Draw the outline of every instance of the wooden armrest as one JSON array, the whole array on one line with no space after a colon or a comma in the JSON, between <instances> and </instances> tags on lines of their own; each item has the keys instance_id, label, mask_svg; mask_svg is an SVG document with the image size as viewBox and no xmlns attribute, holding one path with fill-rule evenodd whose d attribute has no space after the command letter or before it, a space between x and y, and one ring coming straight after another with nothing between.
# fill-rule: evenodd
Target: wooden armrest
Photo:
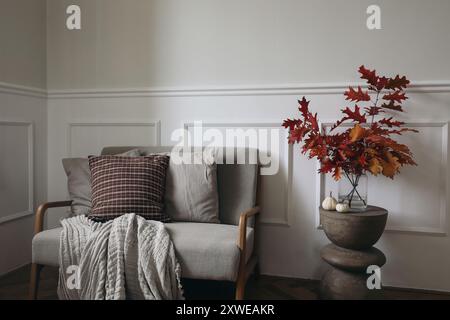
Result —
<instances>
[{"instance_id":1,"label":"wooden armrest","mask_svg":"<svg viewBox=\"0 0 450 320\"><path fill-rule=\"evenodd\" d=\"M260 207L255 207L253 208L248 210L240 215L239 226L239 232L238 247L242 250L240 251L245 252L246 246L247 225L248 219L253 216L257 215L260 211Z\"/></svg>"},{"instance_id":2,"label":"wooden armrest","mask_svg":"<svg viewBox=\"0 0 450 320\"><path fill-rule=\"evenodd\" d=\"M71 205L73 201L69 200L67 201L63 201L51 202L45 203L40 205L36 211L35 223L34 230L35 234L36 234L43 231L43 226L44 218L46 213L49 208L66 207Z\"/></svg>"}]
</instances>

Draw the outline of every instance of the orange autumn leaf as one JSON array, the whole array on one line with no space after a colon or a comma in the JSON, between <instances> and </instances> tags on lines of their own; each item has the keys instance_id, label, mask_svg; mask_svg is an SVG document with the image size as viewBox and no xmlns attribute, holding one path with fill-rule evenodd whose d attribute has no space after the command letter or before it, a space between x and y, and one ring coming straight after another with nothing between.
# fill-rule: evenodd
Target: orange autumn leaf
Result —
<instances>
[{"instance_id":1,"label":"orange autumn leaf","mask_svg":"<svg viewBox=\"0 0 450 320\"><path fill-rule=\"evenodd\" d=\"M372 174L376 176L383 171L383 166L382 166L377 158L372 158L369 163L369 169Z\"/></svg>"},{"instance_id":2,"label":"orange autumn leaf","mask_svg":"<svg viewBox=\"0 0 450 320\"><path fill-rule=\"evenodd\" d=\"M342 169L339 167L338 167L334 169L333 176L334 180L337 181L341 179L342 173Z\"/></svg>"},{"instance_id":3,"label":"orange autumn leaf","mask_svg":"<svg viewBox=\"0 0 450 320\"><path fill-rule=\"evenodd\" d=\"M349 136L351 140L351 142L354 142L359 140L364 137L365 129L363 128L358 124L356 124L351 130Z\"/></svg>"},{"instance_id":4,"label":"orange autumn leaf","mask_svg":"<svg viewBox=\"0 0 450 320\"><path fill-rule=\"evenodd\" d=\"M382 170L383 175L392 179L398 171L401 165L398 160L400 158L393 156L388 150L385 155L386 155L386 161L382 159L381 163L383 168L383 172Z\"/></svg>"}]
</instances>

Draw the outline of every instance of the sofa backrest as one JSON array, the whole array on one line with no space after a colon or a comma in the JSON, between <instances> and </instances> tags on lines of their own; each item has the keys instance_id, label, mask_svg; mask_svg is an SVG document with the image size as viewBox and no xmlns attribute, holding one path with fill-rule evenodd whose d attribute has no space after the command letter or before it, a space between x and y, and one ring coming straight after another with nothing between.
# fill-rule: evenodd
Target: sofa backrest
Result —
<instances>
[{"instance_id":1,"label":"sofa backrest","mask_svg":"<svg viewBox=\"0 0 450 320\"><path fill-rule=\"evenodd\" d=\"M217 169L218 179L219 207L219 216L221 223L227 224L238 225L240 214L256 205L258 177L258 164L237 164L237 150L225 148L222 150L223 158L221 162L219 158L218 161ZM119 154L137 148L139 148L143 154L162 153L170 152L173 147L152 146L148 147L124 146L126 147L105 147L100 154L105 155ZM242 149L248 157L250 152L256 152L255 149ZM235 162L230 161L226 161L227 155ZM234 154L234 157L229 156Z\"/></svg>"}]
</instances>

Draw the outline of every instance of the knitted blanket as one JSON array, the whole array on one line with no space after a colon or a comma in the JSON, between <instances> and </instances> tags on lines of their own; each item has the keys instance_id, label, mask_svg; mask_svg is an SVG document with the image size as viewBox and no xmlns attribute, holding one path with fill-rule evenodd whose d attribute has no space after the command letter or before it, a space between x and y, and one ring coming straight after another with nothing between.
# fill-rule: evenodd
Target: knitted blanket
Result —
<instances>
[{"instance_id":1,"label":"knitted blanket","mask_svg":"<svg viewBox=\"0 0 450 320\"><path fill-rule=\"evenodd\" d=\"M151 300L174 299L184 299L180 281L181 275L181 269L176 257L173 245L169 235L165 229L163 223L147 220L134 214L127 214L105 223L93 222L85 216L78 216L62 220L63 229L60 238L60 266L58 290L59 299L92 300L145 299Z\"/></svg>"}]
</instances>

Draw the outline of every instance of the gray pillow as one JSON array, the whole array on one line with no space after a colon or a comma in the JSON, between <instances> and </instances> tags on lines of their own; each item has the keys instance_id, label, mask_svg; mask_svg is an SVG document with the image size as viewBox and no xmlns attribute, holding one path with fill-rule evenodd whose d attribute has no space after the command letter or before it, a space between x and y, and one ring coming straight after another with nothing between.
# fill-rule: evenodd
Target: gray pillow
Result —
<instances>
[{"instance_id":1,"label":"gray pillow","mask_svg":"<svg viewBox=\"0 0 450 320\"><path fill-rule=\"evenodd\" d=\"M176 164L171 156L171 158L166 176L166 192L165 197L166 213L175 221L210 223L220 223L219 218L219 203L217 185L217 167L216 163L189 164Z\"/></svg>"},{"instance_id":2,"label":"gray pillow","mask_svg":"<svg viewBox=\"0 0 450 320\"><path fill-rule=\"evenodd\" d=\"M92 207L91 200L92 194L90 177L91 175L88 158L68 158L61 160L68 179L68 190L70 198L72 201L71 211L72 215L86 215L90 213ZM141 155L140 149L134 149L124 153L118 155L118 156L137 157Z\"/></svg>"}]
</instances>

